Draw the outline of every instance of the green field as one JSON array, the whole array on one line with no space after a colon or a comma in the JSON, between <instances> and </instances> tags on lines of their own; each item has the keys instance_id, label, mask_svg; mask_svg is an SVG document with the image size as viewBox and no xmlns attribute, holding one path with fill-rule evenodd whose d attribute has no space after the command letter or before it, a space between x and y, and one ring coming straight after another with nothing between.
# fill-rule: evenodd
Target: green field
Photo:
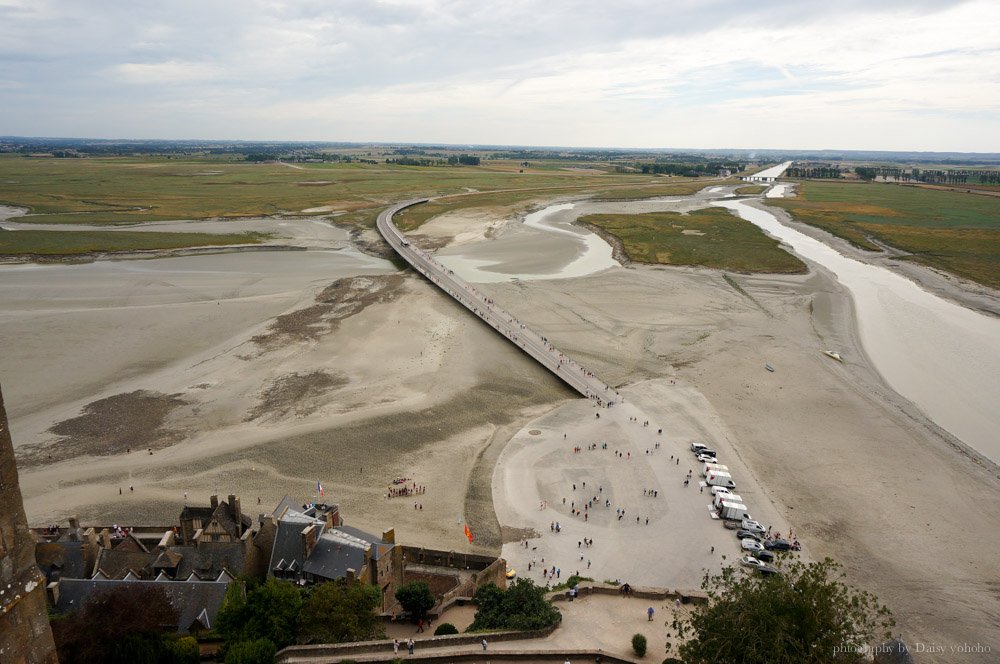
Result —
<instances>
[{"instance_id":1,"label":"green field","mask_svg":"<svg viewBox=\"0 0 1000 664\"><path fill-rule=\"evenodd\" d=\"M249 163L230 156L219 157L176 155L66 159L0 155L0 203L28 208L30 213L15 220L23 224L139 225L153 221L313 214L336 215L338 223L372 227L377 213L394 201L417 197L449 196L404 212L399 217L400 227L411 231L433 216L464 207L514 207L544 196L577 194L606 200L692 194L718 179L662 178L630 174L567 171L567 162L533 162L530 168L509 160L484 160L481 166L455 166L428 167L354 163ZM45 233L5 238L0 253L64 254L167 247L161 242L172 242L173 248L217 243L221 236L182 234L132 240L119 235L90 232L60 239L60 233ZM236 236L227 243L244 242L243 236Z\"/></svg>"},{"instance_id":2,"label":"green field","mask_svg":"<svg viewBox=\"0 0 1000 664\"><path fill-rule=\"evenodd\" d=\"M790 273L802 273L807 269L799 259L779 247L779 242L769 237L751 223L742 220L722 208L705 208L686 215L673 212L661 212L632 215L622 214L584 216L581 221L600 228L618 239L629 259L640 263L698 266L739 272Z\"/></svg>"},{"instance_id":3,"label":"green field","mask_svg":"<svg viewBox=\"0 0 1000 664\"><path fill-rule=\"evenodd\" d=\"M785 209L797 220L819 227L864 249L879 251L881 243L910 253L907 259L940 269L991 287L1000 288L1000 199L990 196L884 184L859 184L807 181L798 183L796 198L767 199L768 203Z\"/></svg>"},{"instance_id":4,"label":"green field","mask_svg":"<svg viewBox=\"0 0 1000 664\"><path fill-rule=\"evenodd\" d=\"M219 234L156 232L76 231L53 231L29 230L7 231L0 230L0 254L11 255L35 255L54 256L77 255L106 251L131 251L185 248L210 245L221 245L258 244L268 237L259 233Z\"/></svg>"},{"instance_id":5,"label":"green field","mask_svg":"<svg viewBox=\"0 0 1000 664\"><path fill-rule=\"evenodd\" d=\"M768 189L768 185L748 185L735 189L735 193L738 195L754 195L759 194Z\"/></svg>"},{"instance_id":6,"label":"green field","mask_svg":"<svg viewBox=\"0 0 1000 664\"><path fill-rule=\"evenodd\" d=\"M609 185L650 183L649 177L612 175L583 175L571 172L527 169L521 174L515 164L493 160L480 167L419 167L384 164L333 163L294 165L210 159L152 157L138 158L36 159L0 154L0 202L29 208L32 215L18 220L27 223L130 224L162 220L297 214L306 209L328 206L335 211L354 211L377 207L409 197L519 188L555 189L600 188Z\"/></svg>"}]
</instances>

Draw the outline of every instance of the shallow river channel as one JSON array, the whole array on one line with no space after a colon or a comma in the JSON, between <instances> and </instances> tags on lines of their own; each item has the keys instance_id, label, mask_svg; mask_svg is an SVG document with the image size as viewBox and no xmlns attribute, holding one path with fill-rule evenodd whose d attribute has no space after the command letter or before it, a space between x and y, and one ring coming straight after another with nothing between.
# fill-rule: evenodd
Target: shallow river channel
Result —
<instances>
[{"instance_id":1,"label":"shallow river channel","mask_svg":"<svg viewBox=\"0 0 1000 664\"><path fill-rule=\"evenodd\" d=\"M912 281L888 269L848 258L829 246L779 222L771 213L751 207L741 200L729 200L719 187L693 197L629 202L555 204L528 215L524 225L535 232L529 237L502 238L456 249L452 255L439 255L439 260L467 280L478 283L520 280L573 278L596 273L615 265L607 242L571 221L587 213L639 213L670 209L677 210L716 205L726 207L785 243L794 253L831 271L852 295L861 342L874 367L894 390L920 407L930 419L993 461L1000 463L1000 378L1000 319L973 311L928 292ZM775 185L767 194L770 198L783 195L784 185ZM511 257L532 255L530 264Z\"/></svg>"}]
</instances>

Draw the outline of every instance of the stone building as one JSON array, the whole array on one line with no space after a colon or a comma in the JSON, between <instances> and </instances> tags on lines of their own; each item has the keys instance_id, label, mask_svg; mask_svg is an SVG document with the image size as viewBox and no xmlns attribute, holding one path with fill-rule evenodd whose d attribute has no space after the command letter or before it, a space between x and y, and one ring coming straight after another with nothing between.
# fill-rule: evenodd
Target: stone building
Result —
<instances>
[{"instance_id":1,"label":"stone building","mask_svg":"<svg viewBox=\"0 0 1000 664\"><path fill-rule=\"evenodd\" d=\"M277 507L271 518L277 526L267 575L304 584L342 579L362 581L378 587L382 596L381 611L388 611L395 602L394 594L402 582L402 548L395 543L394 529L385 530L380 537L344 525L340 517L338 506L323 504L299 506L286 497Z\"/></svg>"},{"instance_id":2,"label":"stone building","mask_svg":"<svg viewBox=\"0 0 1000 664\"><path fill-rule=\"evenodd\" d=\"M19 486L12 441L2 397L0 392L0 663L9 664L58 663L46 608L45 581L35 562L35 541L28 528Z\"/></svg>"}]
</instances>

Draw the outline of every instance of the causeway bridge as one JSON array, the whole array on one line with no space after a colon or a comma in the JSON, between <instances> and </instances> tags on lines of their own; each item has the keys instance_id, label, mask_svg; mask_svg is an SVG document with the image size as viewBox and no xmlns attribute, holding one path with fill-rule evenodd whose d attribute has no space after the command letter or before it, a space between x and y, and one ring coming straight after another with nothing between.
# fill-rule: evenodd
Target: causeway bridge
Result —
<instances>
[{"instance_id":1,"label":"causeway bridge","mask_svg":"<svg viewBox=\"0 0 1000 664\"><path fill-rule=\"evenodd\" d=\"M393 249L418 272L519 348L577 392L603 406L620 402L620 395L592 373L556 348L547 338L523 324L515 317L498 307L490 298L456 275L425 252L411 244L400 230L393 224L393 215L405 208L427 202L429 198L418 198L397 203L381 212L376 221L377 229Z\"/></svg>"}]
</instances>

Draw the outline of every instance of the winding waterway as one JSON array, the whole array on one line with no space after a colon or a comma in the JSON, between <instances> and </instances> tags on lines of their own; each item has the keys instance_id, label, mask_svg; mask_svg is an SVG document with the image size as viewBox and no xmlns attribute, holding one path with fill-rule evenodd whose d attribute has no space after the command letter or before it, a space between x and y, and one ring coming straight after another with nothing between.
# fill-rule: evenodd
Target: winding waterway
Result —
<instances>
[{"instance_id":1,"label":"winding waterway","mask_svg":"<svg viewBox=\"0 0 1000 664\"><path fill-rule=\"evenodd\" d=\"M571 223L585 213L639 213L667 209L692 209L710 204L726 207L783 242L797 254L830 270L852 295L861 342L874 367L894 390L917 405L930 419L993 461L1000 463L1000 379L1000 319L970 310L925 290L912 281L888 269L848 258L824 243L780 223L773 215L739 200L726 200L722 188L714 187L694 197L628 202L581 203L552 205L527 216L525 225L547 237L507 246L502 239L479 244L472 250L464 246L460 255L439 256L439 260L467 280L475 283L580 277L615 266L609 245L600 237ZM534 255L530 270L521 270L515 256ZM785 185L774 185L766 196L781 197ZM574 250L562 253L551 249L560 245Z\"/></svg>"},{"instance_id":2,"label":"winding waterway","mask_svg":"<svg viewBox=\"0 0 1000 664\"><path fill-rule=\"evenodd\" d=\"M742 201L720 201L712 204L728 208L787 245L797 254L830 270L852 295L862 344L874 367L894 390L917 405L933 421L993 461L1000 462L1000 356L1000 320L953 303L925 290L912 281L888 269L848 258L822 242L781 223L769 212L755 208Z\"/></svg>"}]
</instances>

